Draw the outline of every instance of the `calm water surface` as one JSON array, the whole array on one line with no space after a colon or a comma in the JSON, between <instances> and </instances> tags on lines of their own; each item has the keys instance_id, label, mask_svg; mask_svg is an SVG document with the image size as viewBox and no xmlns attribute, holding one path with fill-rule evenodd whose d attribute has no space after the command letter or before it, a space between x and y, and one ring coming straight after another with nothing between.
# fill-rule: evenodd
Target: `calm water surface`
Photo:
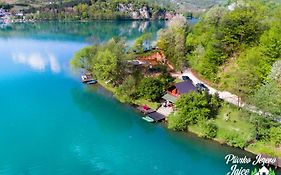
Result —
<instances>
[{"instance_id":1,"label":"calm water surface","mask_svg":"<svg viewBox=\"0 0 281 175\"><path fill-rule=\"evenodd\" d=\"M69 68L69 60L76 51L92 42L103 42L114 36L121 36L132 40L143 33L147 31L156 33L159 28L163 27L164 23L130 22L110 22L82 23L57 23L19 24L2 28L0 32L0 148L0 175L59 175L136 174L144 175L148 174L205 175L216 175L225 174L230 170L230 165L225 165L224 156L230 153L244 156L246 153L196 138L192 136L171 132L161 125L145 123L133 109L114 100L111 95L98 86L86 87L79 82L78 77L72 74Z\"/></svg>"}]
</instances>

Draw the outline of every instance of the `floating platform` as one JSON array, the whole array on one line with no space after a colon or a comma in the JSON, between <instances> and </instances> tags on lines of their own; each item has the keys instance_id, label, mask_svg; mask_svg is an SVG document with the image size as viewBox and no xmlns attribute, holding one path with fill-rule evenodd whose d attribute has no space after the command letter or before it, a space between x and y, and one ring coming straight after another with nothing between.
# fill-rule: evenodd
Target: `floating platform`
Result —
<instances>
[{"instance_id":1,"label":"floating platform","mask_svg":"<svg viewBox=\"0 0 281 175\"><path fill-rule=\"evenodd\" d=\"M157 112L153 112L147 115L155 121L155 122L159 122L165 119L167 117Z\"/></svg>"},{"instance_id":2,"label":"floating platform","mask_svg":"<svg viewBox=\"0 0 281 175\"><path fill-rule=\"evenodd\" d=\"M155 112L157 112L155 110L150 108L147 106L140 106L136 108L138 109L138 110L145 115Z\"/></svg>"},{"instance_id":3,"label":"floating platform","mask_svg":"<svg viewBox=\"0 0 281 175\"><path fill-rule=\"evenodd\" d=\"M82 83L87 83L93 81L97 81L95 80L94 80L92 75L90 74L83 74L82 76L81 74L81 79Z\"/></svg>"}]
</instances>

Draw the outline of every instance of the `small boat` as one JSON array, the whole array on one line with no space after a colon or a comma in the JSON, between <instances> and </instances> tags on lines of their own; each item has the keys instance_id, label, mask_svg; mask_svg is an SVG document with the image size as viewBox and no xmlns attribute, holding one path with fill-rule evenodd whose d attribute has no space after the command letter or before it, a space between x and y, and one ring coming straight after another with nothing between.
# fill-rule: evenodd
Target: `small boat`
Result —
<instances>
[{"instance_id":1,"label":"small boat","mask_svg":"<svg viewBox=\"0 0 281 175\"><path fill-rule=\"evenodd\" d=\"M84 83L86 83L94 80L91 74L87 73L89 74L85 74L81 76L81 81Z\"/></svg>"},{"instance_id":2,"label":"small boat","mask_svg":"<svg viewBox=\"0 0 281 175\"><path fill-rule=\"evenodd\" d=\"M97 80L92 80L87 82L88 85L95 84L97 83Z\"/></svg>"},{"instance_id":3,"label":"small boat","mask_svg":"<svg viewBox=\"0 0 281 175\"><path fill-rule=\"evenodd\" d=\"M150 118L152 117L146 116L141 118L146 121L151 123L155 122L154 119Z\"/></svg>"}]
</instances>

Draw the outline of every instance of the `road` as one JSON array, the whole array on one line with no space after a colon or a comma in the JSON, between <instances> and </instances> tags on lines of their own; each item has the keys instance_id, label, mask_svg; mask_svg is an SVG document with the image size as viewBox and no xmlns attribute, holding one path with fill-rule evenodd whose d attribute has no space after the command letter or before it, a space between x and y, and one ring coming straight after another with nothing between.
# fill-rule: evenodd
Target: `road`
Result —
<instances>
[{"instance_id":1,"label":"road","mask_svg":"<svg viewBox=\"0 0 281 175\"><path fill-rule=\"evenodd\" d=\"M189 69L184 72L182 73L184 74L179 74L180 77L177 78L181 78L183 76L188 76L192 81L195 86L197 83L201 83L205 85L205 86L209 88L209 93L212 94L218 94L220 98L227 102L235 105L240 107L244 107L245 105L245 103L241 102L240 98L238 96L227 91L220 91L210 86L204 82L202 81Z\"/></svg>"}]
</instances>

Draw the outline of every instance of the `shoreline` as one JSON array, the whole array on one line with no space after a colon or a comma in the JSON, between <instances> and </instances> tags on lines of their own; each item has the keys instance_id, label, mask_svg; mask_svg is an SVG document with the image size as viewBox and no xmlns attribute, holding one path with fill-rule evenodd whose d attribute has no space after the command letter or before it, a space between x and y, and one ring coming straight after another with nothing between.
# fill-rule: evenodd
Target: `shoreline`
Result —
<instances>
[{"instance_id":1,"label":"shoreline","mask_svg":"<svg viewBox=\"0 0 281 175\"><path fill-rule=\"evenodd\" d=\"M150 22L165 21L169 21L169 19L155 19L151 18L147 19L142 18L138 19L129 18L119 19L109 19L105 18L103 19L96 19L80 20L62 19L23 19L12 19L11 22L7 23L3 23L6 24L11 24L24 23L28 23L45 22L70 22L68 23L76 22L85 23L99 21L124 21L135 22L133 21L140 22ZM200 19L198 18L193 17L191 18L187 18L187 20L191 21Z\"/></svg>"},{"instance_id":2,"label":"shoreline","mask_svg":"<svg viewBox=\"0 0 281 175\"><path fill-rule=\"evenodd\" d=\"M268 157L275 158L279 161L277 161L277 166L271 164L271 166L275 167L276 169L276 166L278 170L281 169L281 157L273 157L268 155L255 152L255 151L248 148L241 149L241 148L231 146L225 142L221 141L219 138L209 139L202 137L200 132L196 132L195 130L189 129L188 132L185 132L173 131L178 133L190 134L198 138L203 139L207 141L211 141L217 144L231 148L240 150L251 154L255 157L259 155L261 155L264 157ZM119 102L124 105L128 105L133 108L136 112L144 116L141 112L138 111L136 107L142 104L130 103L132 104L124 102L119 97L115 95L115 91L113 87L110 87L108 86L103 82L98 81L98 85L100 86L107 91L111 93L113 98ZM158 122L156 123L161 123L165 128L171 131L172 131L174 130L169 129L167 125L167 121L165 119L164 122Z\"/></svg>"},{"instance_id":3,"label":"shoreline","mask_svg":"<svg viewBox=\"0 0 281 175\"><path fill-rule=\"evenodd\" d=\"M10 22L4 24L9 24L26 23L44 22L76 22L87 23L87 22L104 21L132 21L130 22L139 21L148 22L163 21L167 21L170 19L100 19L82 20L76 20L58 19L33 19L23 20L23 21L20 19L14 19ZM195 19L197 18L192 18L189 20Z\"/></svg>"}]
</instances>

